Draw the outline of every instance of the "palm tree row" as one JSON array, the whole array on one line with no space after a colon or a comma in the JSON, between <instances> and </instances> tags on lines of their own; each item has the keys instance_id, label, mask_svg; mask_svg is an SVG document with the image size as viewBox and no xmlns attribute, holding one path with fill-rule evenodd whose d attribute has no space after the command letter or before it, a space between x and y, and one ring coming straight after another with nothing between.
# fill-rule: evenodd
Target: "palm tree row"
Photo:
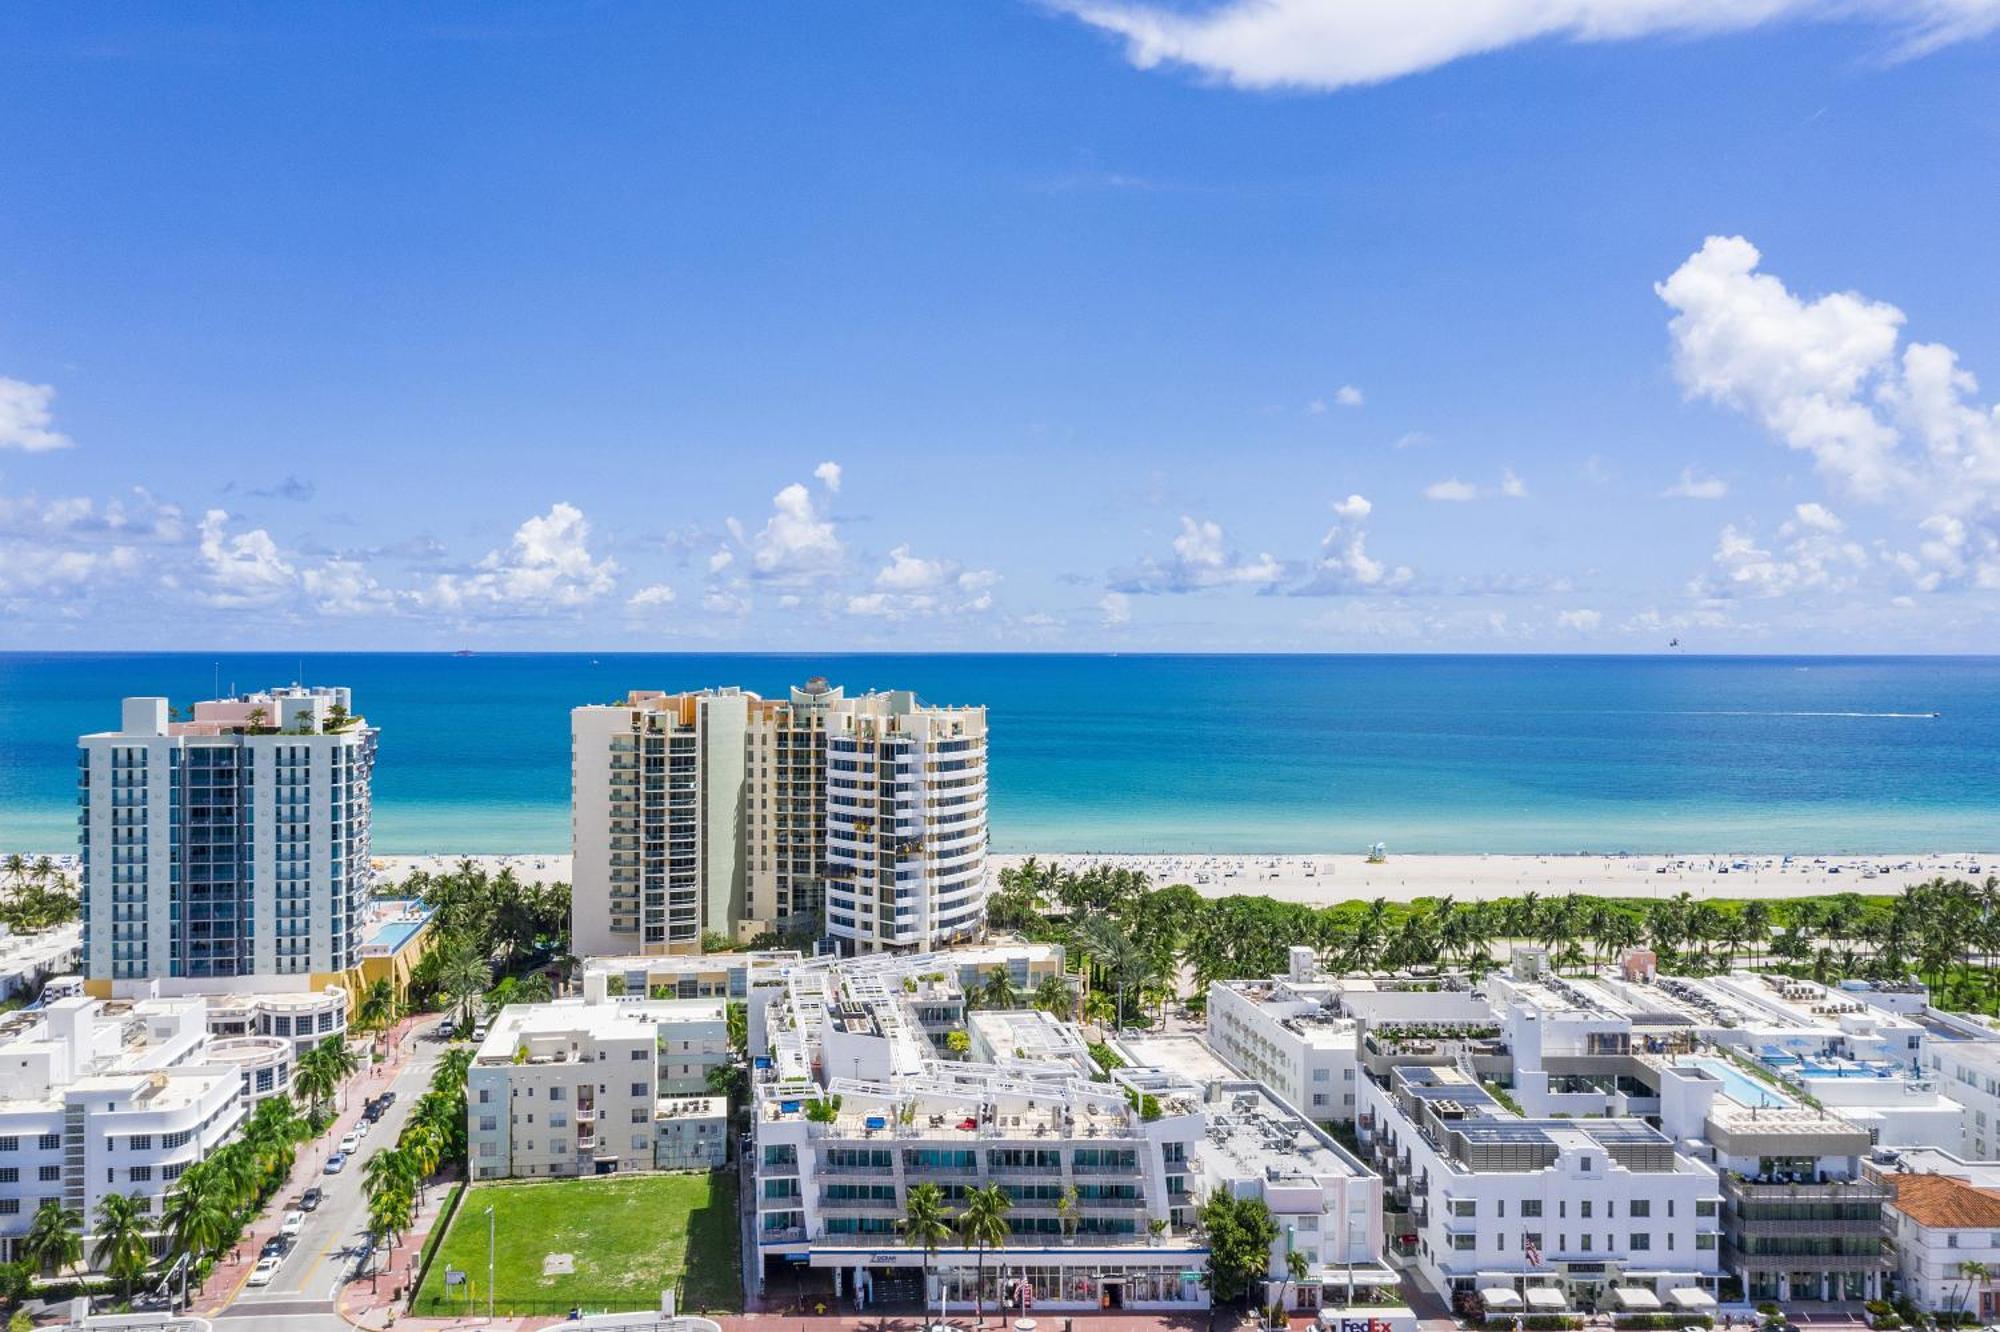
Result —
<instances>
[{"instance_id":1,"label":"palm tree row","mask_svg":"<svg viewBox=\"0 0 2000 1332\"><path fill-rule=\"evenodd\" d=\"M28 933L55 927L76 919L80 913L80 895L74 881L58 870L52 860L45 856L31 860L15 852L0 862L0 921L16 932Z\"/></svg>"},{"instance_id":2,"label":"palm tree row","mask_svg":"<svg viewBox=\"0 0 2000 1332\"><path fill-rule=\"evenodd\" d=\"M1491 969L1502 941L1528 941L1547 947L1559 968L1598 966L1635 946L1648 946L1677 972L1698 973L1748 964L1810 973L1818 979L1924 977L1952 1006L2000 1011L2000 878L1977 884L1937 879L1890 897L1850 893L1787 900L1695 901L1688 893L1656 900L1536 894L1462 904L1449 896L1396 904L1383 899L1321 907L1248 895L1208 900L1184 884L1154 889L1140 871L1097 867L1077 873L1031 860L1003 871L988 910L993 926L1064 944L1089 973L1093 993L1110 995L1096 1010L1121 1025L1178 990L1185 973L1198 997L1215 980L1275 974L1285 969L1288 947L1304 943L1329 970Z\"/></svg>"},{"instance_id":3,"label":"palm tree row","mask_svg":"<svg viewBox=\"0 0 2000 1332\"><path fill-rule=\"evenodd\" d=\"M329 1036L320 1041L297 1059L294 1075L294 1088L310 1100L312 1121L316 1127L322 1125L331 1099L345 1081L358 1070L359 1060L341 1037Z\"/></svg>"},{"instance_id":4,"label":"palm tree row","mask_svg":"<svg viewBox=\"0 0 2000 1332\"><path fill-rule=\"evenodd\" d=\"M425 1093L417 1099L394 1146L373 1152L363 1164L363 1187L368 1209L367 1230L373 1244L392 1253L395 1244L407 1234L424 1199L428 1183L447 1164L464 1168L466 1158L465 1084L473 1051L458 1047L445 1053Z\"/></svg>"},{"instance_id":5,"label":"palm tree row","mask_svg":"<svg viewBox=\"0 0 2000 1332\"><path fill-rule=\"evenodd\" d=\"M1011 1232L1006 1216L1013 1202L999 1184L972 1188L966 1193L964 1206L955 1218L946 1211L945 1195L939 1185L927 1183L910 1188L901 1225L905 1244L924 1250L926 1285L939 1248L953 1238L954 1233L967 1245L976 1248L975 1321L983 1321L984 1257L987 1248L1003 1248Z\"/></svg>"}]
</instances>

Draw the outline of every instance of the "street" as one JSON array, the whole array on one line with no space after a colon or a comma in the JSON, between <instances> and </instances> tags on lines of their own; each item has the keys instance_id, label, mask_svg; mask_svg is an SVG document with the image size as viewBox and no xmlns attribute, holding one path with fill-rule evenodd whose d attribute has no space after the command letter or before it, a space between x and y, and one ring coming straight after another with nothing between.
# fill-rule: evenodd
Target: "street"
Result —
<instances>
[{"instance_id":1,"label":"street","mask_svg":"<svg viewBox=\"0 0 2000 1332\"><path fill-rule=\"evenodd\" d=\"M330 1133L302 1147L293 1186L272 1200L270 1216L252 1228L259 1237L273 1231L276 1219L297 1206L296 1200L305 1188L317 1183L326 1195L319 1208L306 1214L304 1227L269 1286L242 1286L217 1319L256 1318L256 1326L276 1325L276 1319L299 1329L346 1327L334 1312L334 1300L366 1239L366 1201L363 1194L362 1164L373 1152L391 1147L447 1045L428 1036L429 1021L405 1038L410 1058L393 1080L381 1082L362 1072L346 1085L347 1106ZM397 1096L382 1121L365 1134L357 1152L338 1175L321 1174L321 1166L368 1099L392 1088ZM399 1250L395 1255L400 1273L408 1257Z\"/></svg>"}]
</instances>

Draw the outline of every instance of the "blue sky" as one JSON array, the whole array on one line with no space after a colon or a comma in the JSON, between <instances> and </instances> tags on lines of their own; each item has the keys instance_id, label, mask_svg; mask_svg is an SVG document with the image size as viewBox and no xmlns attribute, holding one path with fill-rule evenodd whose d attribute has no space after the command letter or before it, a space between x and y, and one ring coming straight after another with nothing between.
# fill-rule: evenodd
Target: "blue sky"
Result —
<instances>
[{"instance_id":1,"label":"blue sky","mask_svg":"<svg viewBox=\"0 0 2000 1332\"><path fill-rule=\"evenodd\" d=\"M2000 651L2000 248L1992 243L2000 164L2000 0L1578 0L1457 5L1361 0L1036 4L963 5L7 6L0 32L0 648L764 648L1625 651Z\"/></svg>"}]
</instances>

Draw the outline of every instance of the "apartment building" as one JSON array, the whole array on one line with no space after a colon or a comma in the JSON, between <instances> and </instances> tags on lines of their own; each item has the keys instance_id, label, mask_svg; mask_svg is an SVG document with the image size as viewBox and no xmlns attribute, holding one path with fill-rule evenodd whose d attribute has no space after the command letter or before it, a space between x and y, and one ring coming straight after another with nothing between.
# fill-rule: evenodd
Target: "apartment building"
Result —
<instances>
[{"instance_id":1,"label":"apartment building","mask_svg":"<svg viewBox=\"0 0 2000 1332\"><path fill-rule=\"evenodd\" d=\"M610 997L603 973L586 976L584 997L541 1004L508 1006L493 1021L468 1070L466 1095L470 1160L474 1178L573 1176L706 1164L717 1151L726 1154L727 1132L707 1093L707 1072L730 1058L724 1000L661 1000Z\"/></svg>"},{"instance_id":2,"label":"apartment building","mask_svg":"<svg viewBox=\"0 0 2000 1332\"><path fill-rule=\"evenodd\" d=\"M1687 1287L1711 1296L1720 1275L1721 1191L1717 1172L1642 1118L1528 1118L1515 1114L1457 1066L1395 1064L1384 1079L1363 1082L1356 1133L1386 1182L1391 1249L1428 1288L1460 1305L1497 1288L1551 1311L1607 1305L1613 1289L1643 1288L1664 1299Z\"/></svg>"},{"instance_id":3,"label":"apartment building","mask_svg":"<svg viewBox=\"0 0 2000 1332\"><path fill-rule=\"evenodd\" d=\"M1379 1262L1379 1182L1305 1118L1248 1081L1199 1083L1172 1069L1134 1066L1094 1081L1079 1032L1044 1013L981 1010L970 1017L971 1051L964 1059L947 1056L951 1014L965 1012L956 954L874 955L804 963L750 994L759 1279L781 1277L796 1264L829 1271L839 1296L862 1306L891 1292L964 1306L979 1288L979 1254L953 1241L929 1258L903 1244L896 1228L913 1187L934 1182L953 1208L975 1187L997 1184L1011 1199L1008 1245L986 1255L983 1298L990 1305L1028 1300L1036 1309L1196 1309L1207 1304L1200 1278L1207 1254L1192 1229L1200 1198L1216 1187L1263 1196L1290 1221L1272 1256L1274 1281L1285 1280L1285 1243L1311 1254L1315 1299L1327 1271L1355 1265L1358 1283L1393 1280ZM915 1281L926 1265L933 1269L927 1290Z\"/></svg>"},{"instance_id":4,"label":"apartment building","mask_svg":"<svg viewBox=\"0 0 2000 1332\"><path fill-rule=\"evenodd\" d=\"M1319 1123L1351 1123L1355 1115L1361 1022L1339 1015L1339 982L1320 976L1310 948L1293 947L1287 975L1260 981L1222 981L1210 986L1205 1014L1208 1043L1237 1068L1266 1084L1289 1105Z\"/></svg>"},{"instance_id":5,"label":"apartment building","mask_svg":"<svg viewBox=\"0 0 2000 1332\"><path fill-rule=\"evenodd\" d=\"M0 1259L12 1262L39 1206L51 1198L91 1219L106 1193L139 1194L145 1212L157 1216L180 1173L228 1139L246 1111L240 1067L218 1056L207 1028L205 1002L199 998L109 1002L78 995L51 1001L44 1010L0 1017Z\"/></svg>"},{"instance_id":6,"label":"apartment building","mask_svg":"<svg viewBox=\"0 0 2000 1332\"><path fill-rule=\"evenodd\" d=\"M827 860L826 933L849 952L920 951L975 939L985 920L987 831L986 710L921 706L911 692L895 691L856 698L829 718L827 738Z\"/></svg>"},{"instance_id":7,"label":"apartment building","mask_svg":"<svg viewBox=\"0 0 2000 1332\"><path fill-rule=\"evenodd\" d=\"M1926 1027L1926 1037L1921 1056L1922 1068L1933 1086L1962 1106L1961 1139L1957 1145L1943 1142L1932 1144L1982 1160L2000 1156L2000 1034L1982 1019L1928 1008L1912 1018Z\"/></svg>"},{"instance_id":8,"label":"apartment building","mask_svg":"<svg viewBox=\"0 0 2000 1332\"><path fill-rule=\"evenodd\" d=\"M352 713L348 690L294 686L193 704L191 720L173 720L164 697L125 698L119 730L80 736L79 788L84 972L95 993L108 994L111 982L157 978L336 977L356 964L369 872L371 779L377 732Z\"/></svg>"},{"instance_id":9,"label":"apartment building","mask_svg":"<svg viewBox=\"0 0 2000 1332\"><path fill-rule=\"evenodd\" d=\"M816 677L776 701L733 687L677 694L635 690L619 704L582 707L572 711L573 936L578 953L612 956L698 953L705 932L743 939L767 932L830 934L851 950L912 946L927 938L971 938L983 922L985 846L984 709L927 708L906 691L855 697Z\"/></svg>"}]
</instances>

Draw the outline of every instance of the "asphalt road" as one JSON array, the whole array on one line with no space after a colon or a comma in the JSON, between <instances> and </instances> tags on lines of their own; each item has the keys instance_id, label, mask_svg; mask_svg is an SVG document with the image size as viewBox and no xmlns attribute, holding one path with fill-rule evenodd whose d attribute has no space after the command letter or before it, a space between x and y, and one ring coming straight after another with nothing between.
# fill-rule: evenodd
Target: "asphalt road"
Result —
<instances>
[{"instance_id":1,"label":"asphalt road","mask_svg":"<svg viewBox=\"0 0 2000 1332\"><path fill-rule=\"evenodd\" d=\"M428 1036L428 1025L411 1037L412 1057L393 1081L383 1085L359 1076L348 1088L350 1111L386 1088L396 1091L396 1099L384 1119L364 1135L358 1151L338 1175L325 1175L318 1170L337 1142L329 1138L302 1147L301 1158L313 1170L305 1184L273 1201L274 1214L292 1210L302 1189L316 1182L326 1195L318 1208L306 1214L304 1227L269 1286L244 1286L220 1317L225 1320L256 1317L260 1328L268 1321L305 1331L313 1326L346 1327L333 1313L333 1299L349 1276L366 1241L366 1201L363 1195L362 1162L373 1152L393 1145L417 1097L427 1088L432 1072L447 1045ZM306 1321L324 1318L333 1320L324 1324Z\"/></svg>"}]
</instances>

